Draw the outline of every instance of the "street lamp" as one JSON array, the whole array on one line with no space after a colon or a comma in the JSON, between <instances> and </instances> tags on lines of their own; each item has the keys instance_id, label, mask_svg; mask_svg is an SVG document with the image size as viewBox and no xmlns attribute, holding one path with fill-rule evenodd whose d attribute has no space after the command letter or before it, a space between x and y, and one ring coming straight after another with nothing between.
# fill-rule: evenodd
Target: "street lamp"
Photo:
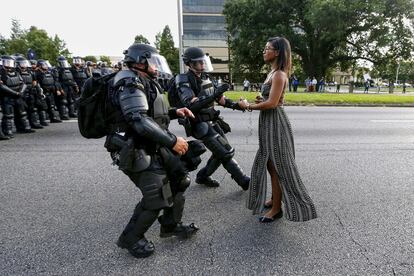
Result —
<instances>
[{"instance_id":1,"label":"street lamp","mask_svg":"<svg viewBox=\"0 0 414 276\"><path fill-rule=\"evenodd\" d=\"M184 64L182 59L183 51L183 27L182 8L182 2L181 0L177 0L177 4L178 22L178 28L179 52L179 62L180 72L181 74L184 73Z\"/></svg>"}]
</instances>

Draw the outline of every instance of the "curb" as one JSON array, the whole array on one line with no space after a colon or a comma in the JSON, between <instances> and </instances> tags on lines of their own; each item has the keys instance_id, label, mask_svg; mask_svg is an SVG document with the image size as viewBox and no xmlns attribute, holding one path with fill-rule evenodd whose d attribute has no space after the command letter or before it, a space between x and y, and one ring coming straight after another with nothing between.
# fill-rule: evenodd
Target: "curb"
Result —
<instances>
[{"instance_id":1,"label":"curb","mask_svg":"<svg viewBox=\"0 0 414 276\"><path fill-rule=\"evenodd\" d=\"M294 104L284 103L284 106L329 106L348 107L414 107L414 104L305 104L307 103L300 104L302 103Z\"/></svg>"}]
</instances>

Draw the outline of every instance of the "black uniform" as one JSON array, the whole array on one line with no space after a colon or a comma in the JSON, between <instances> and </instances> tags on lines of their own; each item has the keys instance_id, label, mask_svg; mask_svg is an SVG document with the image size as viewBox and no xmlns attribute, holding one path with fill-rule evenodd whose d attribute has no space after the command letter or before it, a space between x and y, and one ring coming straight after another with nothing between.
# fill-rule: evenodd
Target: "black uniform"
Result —
<instances>
[{"instance_id":1,"label":"black uniform","mask_svg":"<svg viewBox=\"0 0 414 276\"><path fill-rule=\"evenodd\" d=\"M56 95L55 100L57 104L60 115L62 119L69 119L68 117L76 118L77 116L75 108L75 98L79 91L79 87L76 83L71 71L69 68L57 68L56 71L57 80L58 80L65 94L60 96Z\"/></svg>"},{"instance_id":2,"label":"black uniform","mask_svg":"<svg viewBox=\"0 0 414 276\"><path fill-rule=\"evenodd\" d=\"M28 116L29 121L32 128L43 128L39 120L39 112L43 110L43 106L41 102L44 96L42 90L36 81L33 72L26 69L24 71L18 67L17 71L18 70L23 80L26 85L26 90L22 93L27 106ZM42 121L46 120L45 119L42 114ZM39 111L38 107L41 109Z\"/></svg>"},{"instance_id":3,"label":"black uniform","mask_svg":"<svg viewBox=\"0 0 414 276\"><path fill-rule=\"evenodd\" d=\"M123 248L128 248L135 257L145 257L153 252L153 244L145 240L144 234L154 222L158 218L161 225L161 237L173 235L184 235L199 229L194 225L182 225L181 220L185 201L184 192L190 184L188 176L188 171L177 165L181 164L180 156L173 153L172 149L176 143L176 136L168 131L169 119L176 117L176 109L168 110L159 84L153 80L139 76L133 70L121 70L112 80L110 98L115 110L110 126L114 134L107 136L106 146L114 161L119 167L134 183L142 192L143 198L136 206L133 216L125 228L118 241L118 245ZM161 209L165 209L163 215L158 217ZM125 136L121 136L115 132L125 132ZM88 84L89 80L85 84L85 88Z\"/></svg>"},{"instance_id":4,"label":"black uniform","mask_svg":"<svg viewBox=\"0 0 414 276\"><path fill-rule=\"evenodd\" d=\"M35 73L36 80L43 90L44 96L45 94L46 109L50 119L50 122L53 123L61 122L59 114L55 103L55 99L54 95L55 95L57 90L60 89L60 86L53 75L50 70L44 70L38 69ZM46 117L44 110L40 114L40 118L42 122L43 116Z\"/></svg>"},{"instance_id":5,"label":"black uniform","mask_svg":"<svg viewBox=\"0 0 414 276\"><path fill-rule=\"evenodd\" d=\"M224 133L230 131L229 127L219 116L219 111L214 109L214 101L218 101L220 97L216 98L216 89L206 73L202 73L200 77L196 76L190 69L187 73L177 75L175 81L181 106L187 107L194 112L196 120L191 121L187 120L184 124L186 128L187 135L192 136L197 139L202 140L206 147L212 152L212 156L208 160L207 165L198 172L196 182L210 186L219 186L218 182L209 178L217 169L221 164L230 173L232 178L245 190L248 189L250 178L244 174L237 162L233 158L235 151L229 143ZM225 107L236 109L240 109L237 104L226 98ZM194 97L200 98L196 101L192 102Z\"/></svg>"},{"instance_id":6,"label":"black uniform","mask_svg":"<svg viewBox=\"0 0 414 276\"><path fill-rule=\"evenodd\" d=\"M88 77L86 73L86 72L85 68L81 66L77 67L76 66L72 66L71 68L71 72L73 76L73 78L77 85L80 90L83 86L85 82Z\"/></svg>"},{"instance_id":7,"label":"black uniform","mask_svg":"<svg viewBox=\"0 0 414 276\"><path fill-rule=\"evenodd\" d=\"M15 121L17 131L22 132L34 132L31 127L27 118L27 114L24 101L22 97L22 93L25 88L22 77L20 75L16 70L6 70L4 67L1 71L1 79L2 83L1 88L2 92L10 94L13 90L19 97L11 97L8 95L4 96L2 100L2 107L3 111L2 126L4 134L10 137L13 137L13 121Z\"/></svg>"}]
</instances>

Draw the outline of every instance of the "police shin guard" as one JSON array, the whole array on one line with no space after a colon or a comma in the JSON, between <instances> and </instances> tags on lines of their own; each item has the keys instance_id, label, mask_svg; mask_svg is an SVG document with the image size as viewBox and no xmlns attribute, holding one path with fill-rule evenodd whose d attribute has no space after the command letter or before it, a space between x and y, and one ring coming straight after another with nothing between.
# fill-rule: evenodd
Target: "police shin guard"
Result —
<instances>
[{"instance_id":1,"label":"police shin guard","mask_svg":"<svg viewBox=\"0 0 414 276\"><path fill-rule=\"evenodd\" d=\"M38 112L39 116L40 125L44 126L48 126L49 124L45 121L47 120L47 116L46 111L42 111L44 110Z\"/></svg>"},{"instance_id":2,"label":"police shin guard","mask_svg":"<svg viewBox=\"0 0 414 276\"><path fill-rule=\"evenodd\" d=\"M0 125L0 140L7 140L11 138L9 137L3 133L2 128ZM3 117L3 115L0 111L0 121L2 121Z\"/></svg>"},{"instance_id":3,"label":"police shin guard","mask_svg":"<svg viewBox=\"0 0 414 276\"><path fill-rule=\"evenodd\" d=\"M144 209L142 202L139 202L136 207L133 215L123 231L116 244L121 248L131 248L140 240L144 238L144 235L158 217L160 210L150 210Z\"/></svg>"},{"instance_id":4,"label":"police shin guard","mask_svg":"<svg viewBox=\"0 0 414 276\"><path fill-rule=\"evenodd\" d=\"M35 110L33 110L30 114L30 124L32 128L37 129L42 129L43 127L40 123L39 116L38 112Z\"/></svg>"},{"instance_id":5,"label":"police shin guard","mask_svg":"<svg viewBox=\"0 0 414 276\"><path fill-rule=\"evenodd\" d=\"M69 119L68 108L65 106L67 105L61 104L59 107L59 113L61 120L69 120L70 118Z\"/></svg>"},{"instance_id":6,"label":"police shin guard","mask_svg":"<svg viewBox=\"0 0 414 276\"><path fill-rule=\"evenodd\" d=\"M2 127L4 134L10 138L13 138L13 123L14 117L13 115L5 114L3 118L2 119Z\"/></svg>"},{"instance_id":7,"label":"police shin guard","mask_svg":"<svg viewBox=\"0 0 414 276\"><path fill-rule=\"evenodd\" d=\"M236 182L243 190L248 190L250 181L250 177L244 174L244 173L241 168L236 161L233 158L229 160L224 162L223 161L223 166L231 175L231 176Z\"/></svg>"},{"instance_id":8,"label":"police shin guard","mask_svg":"<svg viewBox=\"0 0 414 276\"><path fill-rule=\"evenodd\" d=\"M163 215L158 218L161 225L160 232L160 237L163 238L174 236L179 237L177 238L185 239L189 238L200 229L193 223L188 225L181 222L182 217L184 208L185 200L184 193L179 191L174 198L174 202L172 207L166 208L165 207Z\"/></svg>"},{"instance_id":9,"label":"police shin guard","mask_svg":"<svg viewBox=\"0 0 414 276\"><path fill-rule=\"evenodd\" d=\"M18 120L19 122L19 128L17 130L18 132L25 133L31 133L36 131L31 128L28 118L27 120L27 114L25 113L24 112Z\"/></svg>"},{"instance_id":10,"label":"police shin guard","mask_svg":"<svg viewBox=\"0 0 414 276\"><path fill-rule=\"evenodd\" d=\"M53 123L60 123L63 121L60 118L59 114L56 110L52 109L50 112L49 116L50 118L50 122Z\"/></svg>"},{"instance_id":11,"label":"police shin guard","mask_svg":"<svg viewBox=\"0 0 414 276\"><path fill-rule=\"evenodd\" d=\"M69 111L69 117L72 118L77 118L77 114L75 109L75 105L74 104L70 104L68 107Z\"/></svg>"}]
</instances>

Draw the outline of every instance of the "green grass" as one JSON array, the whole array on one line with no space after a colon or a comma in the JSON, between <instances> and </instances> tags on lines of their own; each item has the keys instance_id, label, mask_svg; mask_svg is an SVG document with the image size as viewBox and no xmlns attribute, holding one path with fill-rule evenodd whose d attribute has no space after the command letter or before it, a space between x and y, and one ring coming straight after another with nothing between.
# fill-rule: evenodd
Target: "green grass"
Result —
<instances>
[{"instance_id":1,"label":"green grass","mask_svg":"<svg viewBox=\"0 0 414 276\"><path fill-rule=\"evenodd\" d=\"M390 94L344 94L322 93L292 93L290 92L285 94L285 104L290 105L308 105L313 104L317 105L332 104L366 105L390 104L393 105L414 105L414 94L400 94L396 95ZM225 96L233 100L237 100L241 97L246 98L250 102L254 102L257 92L236 92L226 92Z\"/></svg>"}]
</instances>

